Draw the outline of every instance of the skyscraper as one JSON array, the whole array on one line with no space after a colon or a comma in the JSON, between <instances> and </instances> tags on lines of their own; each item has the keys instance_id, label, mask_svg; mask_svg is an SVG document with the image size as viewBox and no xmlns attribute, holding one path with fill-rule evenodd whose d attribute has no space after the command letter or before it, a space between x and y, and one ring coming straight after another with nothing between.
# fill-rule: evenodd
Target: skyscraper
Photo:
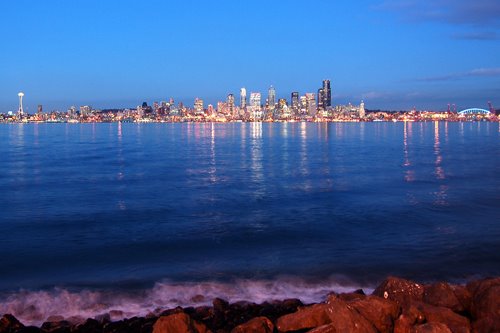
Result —
<instances>
[{"instance_id":1,"label":"skyscraper","mask_svg":"<svg viewBox=\"0 0 500 333\"><path fill-rule=\"evenodd\" d=\"M330 80L323 80L323 97L323 106L325 109L329 107L331 107L332 103L331 92Z\"/></svg>"},{"instance_id":2,"label":"skyscraper","mask_svg":"<svg viewBox=\"0 0 500 333\"><path fill-rule=\"evenodd\" d=\"M315 94L313 93L306 93L306 97L307 113L310 116L315 116L317 111L315 98Z\"/></svg>"},{"instance_id":3,"label":"skyscraper","mask_svg":"<svg viewBox=\"0 0 500 333\"><path fill-rule=\"evenodd\" d=\"M252 92L250 95L250 99L251 117L254 119L259 119L262 117L261 102L261 94L260 92L256 93Z\"/></svg>"},{"instance_id":4,"label":"skyscraper","mask_svg":"<svg viewBox=\"0 0 500 333\"><path fill-rule=\"evenodd\" d=\"M18 114L21 118L24 114L23 105L23 100L24 94L23 92L19 92L18 95L19 99L19 103Z\"/></svg>"},{"instance_id":5,"label":"skyscraper","mask_svg":"<svg viewBox=\"0 0 500 333\"><path fill-rule=\"evenodd\" d=\"M38 105L37 109L37 113L40 114L44 113L43 112L43 107L40 103L40 105Z\"/></svg>"},{"instance_id":6,"label":"skyscraper","mask_svg":"<svg viewBox=\"0 0 500 333\"><path fill-rule=\"evenodd\" d=\"M235 100L235 99L233 94L228 94L226 103L227 102L228 111L232 116L234 112Z\"/></svg>"},{"instance_id":7,"label":"skyscraper","mask_svg":"<svg viewBox=\"0 0 500 333\"><path fill-rule=\"evenodd\" d=\"M292 92L291 95L291 107L293 111L293 112L297 112L300 108L299 101L299 93L297 92Z\"/></svg>"},{"instance_id":8,"label":"skyscraper","mask_svg":"<svg viewBox=\"0 0 500 333\"><path fill-rule=\"evenodd\" d=\"M325 106L324 104L325 102L325 92L323 88L319 88L321 89L318 89L317 101L317 105L318 109L324 110Z\"/></svg>"},{"instance_id":9,"label":"skyscraper","mask_svg":"<svg viewBox=\"0 0 500 333\"><path fill-rule=\"evenodd\" d=\"M246 90L243 86L240 91L240 108L244 110L246 108L247 104L247 95Z\"/></svg>"},{"instance_id":10,"label":"skyscraper","mask_svg":"<svg viewBox=\"0 0 500 333\"><path fill-rule=\"evenodd\" d=\"M274 87L272 86L271 85L268 91L268 101L270 111L275 109L276 99L276 92Z\"/></svg>"}]
</instances>

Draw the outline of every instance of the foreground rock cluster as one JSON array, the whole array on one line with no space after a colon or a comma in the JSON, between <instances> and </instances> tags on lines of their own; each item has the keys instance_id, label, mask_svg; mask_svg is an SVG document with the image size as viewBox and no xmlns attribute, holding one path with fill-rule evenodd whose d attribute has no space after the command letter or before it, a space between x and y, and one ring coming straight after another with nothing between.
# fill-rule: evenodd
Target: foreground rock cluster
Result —
<instances>
[{"instance_id":1,"label":"foreground rock cluster","mask_svg":"<svg viewBox=\"0 0 500 333\"><path fill-rule=\"evenodd\" d=\"M44 323L41 327L25 326L11 315L5 314L0 320L0 333L176 333L261 333L284 332L337 333L343 332L376 333L435 333L500 332L500 278L486 279L471 282L464 286L439 283L424 285L398 278L389 277L370 295L365 295L362 290L344 294L331 293L323 303L304 305L300 300L294 299L258 304L245 302L229 303L221 299L215 299L212 306L205 306L194 308L177 308L164 311L158 315L151 314L145 317L136 317L114 322L110 321L108 316L74 322L60 318L53 318Z\"/></svg>"}]
</instances>

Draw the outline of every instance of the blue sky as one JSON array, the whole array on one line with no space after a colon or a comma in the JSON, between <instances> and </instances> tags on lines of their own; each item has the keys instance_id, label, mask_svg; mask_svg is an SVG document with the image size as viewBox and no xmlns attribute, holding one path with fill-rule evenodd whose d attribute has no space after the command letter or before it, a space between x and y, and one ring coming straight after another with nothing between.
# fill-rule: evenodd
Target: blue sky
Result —
<instances>
[{"instance_id":1,"label":"blue sky","mask_svg":"<svg viewBox=\"0 0 500 333\"><path fill-rule=\"evenodd\" d=\"M17 91L24 91L27 110L33 114L37 104L43 104L45 111L89 104L97 108L132 107L147 102L166 100L170 97L191 105L195 97L203 98L208 103L215 103L230 93L238 94L241 87L267 95L267 88L273 84L279 97L289 98L291 91L316 92L324 78L332 80L333 104L364 101L368 108L398 109L423 108L446 109L447 103L455 103L460 107L486 107L489 100L500 109L500 4L499 0L371 1L292 0L272 1L236 1L76 0L0 1L0 113L17 109Z\"/></svg>"}]
</instances>

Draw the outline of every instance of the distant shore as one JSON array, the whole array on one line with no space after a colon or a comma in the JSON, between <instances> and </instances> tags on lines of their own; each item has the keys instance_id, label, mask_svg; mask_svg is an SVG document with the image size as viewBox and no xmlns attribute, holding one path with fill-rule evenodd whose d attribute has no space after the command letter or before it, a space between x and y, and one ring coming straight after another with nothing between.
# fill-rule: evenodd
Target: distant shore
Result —
<instances>
[{"instance_id":1,"label":"distant shore","mask_svg":"<svg viewBox=\"0 0 500 333\"><path fill-rule=\"evenodd\" d=\"M0 333L64 333L73 332L90 333L103 332L180 333L231 332L235 333L254 332L272 333L277 332L398 332L500 332L500 277L471 281L464 285L455 285L444 282L429 284L422 284L395 277L389 277L376 288L371 295L366 295L362 289L346 293L337 293L333 290L325 296L325 302L305 305L300 299L290 299L266 302L259 304L242 301L231 303L219 298L214 299L211 306L159 309L143 317L136 317L113 321L114 313L105 313L94 318L50 316L41 326L26 326L10 314L4 314L0 321Z\"/></svg>"}]
</instances>

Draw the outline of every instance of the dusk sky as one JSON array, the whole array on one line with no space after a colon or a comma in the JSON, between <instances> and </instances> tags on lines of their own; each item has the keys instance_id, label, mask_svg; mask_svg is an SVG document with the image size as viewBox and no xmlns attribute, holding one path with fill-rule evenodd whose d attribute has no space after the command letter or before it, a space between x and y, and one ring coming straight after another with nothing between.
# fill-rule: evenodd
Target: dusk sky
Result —
<instances>
[{"instance_id":1,"label":"dusk sky","mask_svg":"<svg viewBox=\"0 0 500 333\"><path fill-rule=\"evenodd\" d=\"M269 85L275 86L278 97L290 98L291 91L316 93L323 79L332 80L333 104L358 103L363 98L368 109L432 109L445 110L448 103L456 103L458 108L475 107L487 108L488 100L500 109L500 0L370 1L295 0L284 1L159 1L45 0L0 1L0 112L17 111L17 92L25 92L25 111L35 113L37 104L42 104L45 112L53 109L66 110L69 106L91 105L96 108L134 107L145 101L149 104L171 98L192 105L195 97L203 98L206 104L224 100L228 92L237 95L242 86L249 92L261 92L265 99Z\"/></svg>"}]
</instances>

